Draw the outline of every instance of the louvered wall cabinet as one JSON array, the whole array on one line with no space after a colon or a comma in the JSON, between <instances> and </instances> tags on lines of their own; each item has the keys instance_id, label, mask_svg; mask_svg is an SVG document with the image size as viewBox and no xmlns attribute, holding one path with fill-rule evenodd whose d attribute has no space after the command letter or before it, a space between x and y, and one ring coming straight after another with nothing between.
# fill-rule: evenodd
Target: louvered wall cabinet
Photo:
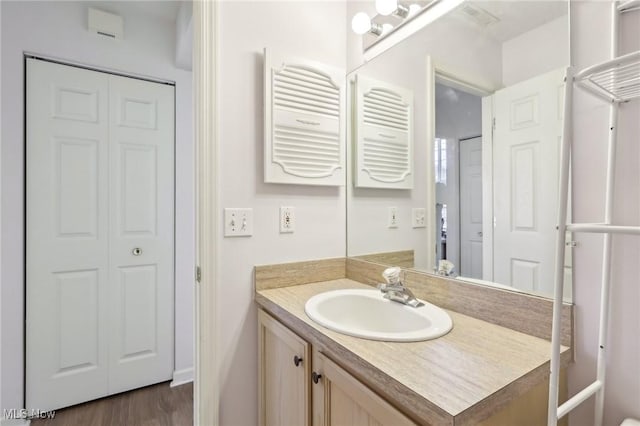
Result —
<instances>
[{"instance_id":1,"label":"louvered wall cabinet","mask_svg":"<svg viewBox=\"0 0 640 426\"><path fill-rule=\"evenodd\" d=\"M371 188L413 189L413 91L381 81L357 75L352 82L353 92L353 138L355 146L355 160L354 183L356 187Z\"/></svg>"},{"instance_id":2,"label":"louvered wall cabinet","mask_svg":"<svg viewBox=\"0 0 640 426\"><path fill-rule=\"evenodd\" d=\"M270 183L339 186L344 185L345 173L345 137L346 133L345 112L345 71L307 59L286 57L265 48L264 55L264 106L265 126L264 161L264 181Z\"/></svg>"}]
</instances>

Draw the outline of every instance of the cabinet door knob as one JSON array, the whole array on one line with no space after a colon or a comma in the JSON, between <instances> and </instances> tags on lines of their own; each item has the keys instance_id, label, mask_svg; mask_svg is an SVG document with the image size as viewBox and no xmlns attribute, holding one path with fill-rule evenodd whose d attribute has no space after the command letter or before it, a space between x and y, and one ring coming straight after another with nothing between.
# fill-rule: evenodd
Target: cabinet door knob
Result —
<instances>
[{"instance_id":1,"label":"cabinet door knob","mask_svg":"<svg viewBox=\"0 0 640 426\"><path fill-rule=\"evenodd\" d=\"M296 367L300 365L302 363L303 359L297 355L295 355L293 359L293 361Z\"/></svg>"},{"instance_id":2,"label":"cabinet door knob","mask_svg":"<svg viewBox=\"0 0 640 426\"><path fill-rule=\"evenodd\" d=\"M318 384L319 381L322 377L322 375L317 373L314 371L312 374L312 379L315 384Z\"/></svg>"}]
</instances>

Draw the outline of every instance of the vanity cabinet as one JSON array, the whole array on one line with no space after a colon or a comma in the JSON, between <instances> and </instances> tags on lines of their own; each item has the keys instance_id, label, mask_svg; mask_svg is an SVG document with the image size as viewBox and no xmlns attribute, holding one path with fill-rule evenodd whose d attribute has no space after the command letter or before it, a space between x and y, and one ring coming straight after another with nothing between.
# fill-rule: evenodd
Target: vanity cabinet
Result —
<instances>
[{"instance_id":1,"label":"vanity cabinet","mask_svg":"<svg viewBox=\"0 0 640 426\"><path fill-rule=\"evenodd\" d=\"M412 420L316 348L283 325L260 308L258 312L259 342L259 425L264 426L333 426L356 425L417 425ZM452 424L474 424L480 426L500 426L511 425L534 426L546 424L549 378L535 384L516 397L480 416L485 420L475 420L476 416L464 411L451 417ZM566 371L561 369L559 398L561 402L567 400ZM567 426L569 420L563 417L558 424ZM425 426L426 420L419 423Z\"/></svg>"},{"instance_id":2,"label":"vanity cabinet","mask_svg":"<svg viewBox=\"0 0 640 426\"><path fill-rule=\"evenodd\" d=\"M258 315L259 349L259 425L264 426L295 425L310 426L311 356L311 345L306 342L263 311L259 309Z\"/></svg>"},{"instance_id":3,"label":"vanity cabinet","mask_svg":"<svg viewBox=\"0 0 640 426\"><path fill-rule=\"evenodd\" d=\"M412 426L417 425L395 408L323 354L317 351L313 351L312 393L313 397L313 426L372 425Z\"/></svg>"},{"instance_id":4,"label":"vanity cabinet","mask_svg":"<svg viewBox=\"0 0 640 426\"><path fill-rule=\"evenodd\" d=\"M259 340L259 406L260 414L259 425L264 426L301 425L325 426L336 425L385 425L406 426L416 424L319 351L312 349L310 344L299 337L263 311L259 309L258 316Z\"/></svg>"}]
</instances>

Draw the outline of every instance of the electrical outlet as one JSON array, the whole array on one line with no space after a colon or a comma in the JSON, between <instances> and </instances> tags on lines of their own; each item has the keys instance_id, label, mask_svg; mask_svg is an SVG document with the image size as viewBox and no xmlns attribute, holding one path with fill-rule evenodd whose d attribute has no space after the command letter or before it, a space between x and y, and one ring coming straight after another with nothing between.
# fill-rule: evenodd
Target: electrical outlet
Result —
<instances>
[{"instance_id":1,"label":"electrical outlet","mask_svg":"<svg viewBox=\"0 0 640 426\"><path fill-rule=\"evenodd\" d=\"M398 216L397 207L389 207L388 210L388 228L397 228L398 226L399 221Z\"/></svg>"},{"instance_id":2,"label":"electrical outlet","mask_svg":"<svg viewBox=\"0 0 640 426\"><path fill-rule=\"evenodd\" d=\"M250 208L224 208L224 236L227 237L251 236L253 232L253 210Z\"/></svg>"},{"instance_id":3,"label":"electrical outlet","mask_svg":"<svg viewBox=\"0 0 640 426\"><path fill-rule=\"evenodd\" d=\"M424 228L426 227L425 220L426 213L425 208L413 208L412 211L412 227L415 228Z\"/></svg>"},{"instance_id":4,"label":"electrical outlet","mask_svg":"<svg viewBox=\"0 0 640 426\"><path fill-rule=\"evenodd\" d=\"M293 233L295 230L295 207L290 207L280 206L280 233Z\"/></svg>"}]
</instances>

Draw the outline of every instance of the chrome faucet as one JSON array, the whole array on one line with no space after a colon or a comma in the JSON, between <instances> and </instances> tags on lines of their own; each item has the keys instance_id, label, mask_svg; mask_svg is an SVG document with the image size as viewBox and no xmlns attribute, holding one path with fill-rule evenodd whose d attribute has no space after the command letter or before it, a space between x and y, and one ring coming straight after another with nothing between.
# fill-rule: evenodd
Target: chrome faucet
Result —
<instances>
[{"instance_id":1,"label":"chrome faucet","mask_svg":"<svg viewBox=\"0 0 640 426\"><path fill-rule=\"evenodd\" d=\"M408 288L404 286L400 278L401 268L397 267L393 267L385 270L382 274L386 281L386 284L382 283L377 286L384 295L384 297L390 300L414 307L418 307L423 305Z\"/></svg>"}]
</instances>

